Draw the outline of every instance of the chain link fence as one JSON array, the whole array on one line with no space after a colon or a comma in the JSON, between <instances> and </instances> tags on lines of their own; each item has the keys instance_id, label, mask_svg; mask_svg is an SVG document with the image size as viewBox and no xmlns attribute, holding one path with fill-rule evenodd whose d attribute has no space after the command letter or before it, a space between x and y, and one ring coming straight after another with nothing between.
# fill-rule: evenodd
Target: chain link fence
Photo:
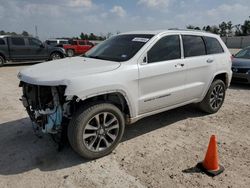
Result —
<instances>
[{"instance_id":1,"label":"chain link fence","mask_svg":"<svg viewBox=\"0 0 250 188\"><path fill-rule=\"evenodd\" d=\"M248 46L250 46L250 36L243 36L241 37L221 37L224 42L227 46L229 48L235 48L240 49L244 48Z\"/></svg>"}]
</instances>

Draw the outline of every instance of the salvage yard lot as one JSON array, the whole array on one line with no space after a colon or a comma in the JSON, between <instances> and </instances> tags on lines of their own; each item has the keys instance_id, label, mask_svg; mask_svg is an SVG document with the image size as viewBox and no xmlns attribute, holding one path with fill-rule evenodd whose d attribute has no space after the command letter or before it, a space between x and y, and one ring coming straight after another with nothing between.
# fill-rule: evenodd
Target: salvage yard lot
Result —
<instances>
[{"instance_id":1,"label":"salvage yard lot","mask_svg":"<svg viewBox=\"0 0 250 188\"><path fill-rule=\"evenodd\" d=\"M21 69L27 67L27 66L7 66L0 68L0 152L0 187L89 187L204 187L249 187L250 181L250 86L233 84L227 92L225 103L219 112L213 115L207 115L200 112L190 105L149 117L126 127L123 141L112 154L97 160L89 161L80 158L68 145L59 153L55 143L48 137L38 138L33 133L30 121L19 99L21 95L21 90L18 86L17 72ZM203 160L211 134L217 134L220 162L225 168L225 172L213 178L207 176L197 171L194 167L199 161Z\"/></svg>"}]
</instances>

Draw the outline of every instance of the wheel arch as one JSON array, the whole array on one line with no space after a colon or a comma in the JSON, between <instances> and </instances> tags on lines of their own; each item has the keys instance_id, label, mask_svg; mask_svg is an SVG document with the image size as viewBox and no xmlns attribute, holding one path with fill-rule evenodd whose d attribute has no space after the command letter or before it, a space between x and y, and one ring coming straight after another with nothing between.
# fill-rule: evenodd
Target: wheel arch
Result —
<instances>
[{"instance_id":1,"label":"wheel arch","mask_svg":"<svg viewBox=\"0 0 250 188\"><path fill-rule=\"evenodd\" d=\"M2 52L0 52L0 56L6 61L7 60L5 56Z\"/></svg>"},{"instance_id":2,"label":"wheel arch","mask_svg":"<svg viewBox=\"0 0 250 188\"><path fill-rule=\"evenodd\" d=\"M132 117L132 113L133 111L129 100L125 92L118 90L120 91L111 91L94 94L90 96L88 96L84 98L79 98L78 96L74 96L76 104L76 110L81 107L87 107L94 104L101 103L105 102L110 103L114 105L120 109L124 114L125 116L126 122L129 122L128 118Z\"/></svg>"},{"instance_id":3,"label":"wheel arch","mask_svg":"<svg viewBox=\"0 0 250 188\"><path fill-rule=\"evenodd\" d=\"M218 79L222 80L225 84L226 88L230 87L229 86L229 82L230 82L228 73L224 72L219 72L221 73L217 73L214 77L211 83L215 80Z\"/></svg>"}]
</instances>

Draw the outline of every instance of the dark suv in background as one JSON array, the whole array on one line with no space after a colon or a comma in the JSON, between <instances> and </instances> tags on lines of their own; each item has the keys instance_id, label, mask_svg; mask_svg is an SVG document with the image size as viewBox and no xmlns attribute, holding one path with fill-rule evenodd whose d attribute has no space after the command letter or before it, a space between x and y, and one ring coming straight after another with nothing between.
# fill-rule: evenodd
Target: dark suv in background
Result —
<instances>
[{"instance_id":1,"label":"dark suv in background","mask_svg":"<svg viewBox=\"0 0 250 188\"><path fill-rule=\"evenodd\" d=\"M39 40L35 38L31 37L15 36L8 36L4 35L6 36L0 36L0 66L1 66L8 61L16 62L31 61L37 61L52 60L59 59L65 57L65 51L63 48L50 46L51 45L44 44Z\"/></svg>"}]
</instances>

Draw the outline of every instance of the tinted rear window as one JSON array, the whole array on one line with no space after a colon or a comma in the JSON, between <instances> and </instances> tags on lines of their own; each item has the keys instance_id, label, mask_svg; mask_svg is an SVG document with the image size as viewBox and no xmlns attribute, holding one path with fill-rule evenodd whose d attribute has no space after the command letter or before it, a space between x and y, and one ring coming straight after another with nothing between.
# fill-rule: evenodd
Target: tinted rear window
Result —
<instances>
[{"instance_id":1,"label":"tinted rear window","mask_svg":"<svg viewBox=\"0 0 250 188\"><path fill-rule=\"evenodd\" d=\"M85 45L85 42L83 41L79 41L79 45Z\"/></svg>"},{"instance_id":2,"label":"tinted rear window","mask_svg":"<svg viewBox=\"0 0 250 188\"><path fill-rule=\"evenodd\" d=\"M52 45L58 44L57 43L57 41L47 41L47 44Z\"/></svg>"},{"instance_id":3,"label":"tinted rear window","mask_svg":"<svg viewBox=\"0 0 250 188\"><path fill-rule=\"evenodd\" d=\"M5 43L4 39L0 39L0 45L5 45Z\"/></svg>"},{"instance_id":4,"label":"tinted rear window","mask_svg":"<svg viewBox=\"0 0 250 188\"><path fill-rule=\"evenodd\" d=\"M214 54L223 53L224 51L218 40L216 38L208 37L204 37L206 43L207 53L208 54Z\"/></svg>"},{"instance_id":5,"label":"tinted rear window","mask_svg":"<svg viewBox=\"0 0 250 188\"><path fill-rule=\"evenodd\" d=\"M25 45L25 43L24 38L18 37L15 37L11 38L11 40L13 45L17 45L20 46Z\"/></svg>"},{"instance_id":6,"label":"tinted rear window","mask_svg":"<svg viewBox=\"0 0 250 188\"><path fill-rule=\"evenodd\" d=\"M68 44L68 41L59 41L59 44Z\"/></svg>"},{"instance_id":7,"label":"tinted rear window","mask_svg":"<svg viewBox=\"0 0 250 188\"><path fill-rule=\"evenodd\" d=\"M187 35L183 35L182 38L183 39L184 53L185 57L190 57L197 56L206 55L206 51L204 42L201 36L195 36Z\"/></svg>"}]
</instances>

